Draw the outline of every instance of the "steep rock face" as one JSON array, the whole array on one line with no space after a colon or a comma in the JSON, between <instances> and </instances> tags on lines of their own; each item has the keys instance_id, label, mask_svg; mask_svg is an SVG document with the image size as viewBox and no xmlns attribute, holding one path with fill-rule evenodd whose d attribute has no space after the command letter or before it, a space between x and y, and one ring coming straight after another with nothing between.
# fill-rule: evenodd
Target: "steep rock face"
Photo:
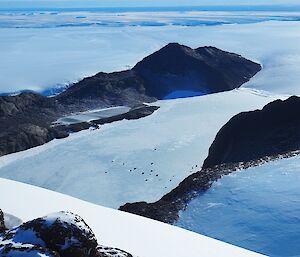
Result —
<instances>
[{"instance_id":1,"label":"steep rock face","mask_svg":"<svg viewBox=\"0 0 300 257\"><path fill-rule=\"evenodd\" d=\"M209 154L203 165L203 169L217 165L245 161L255 160L265 156L270 156L291 151L300 149L300 97L293 96L284 101L277 100L267 105L261 110L241 113L235 116L221 128L209 150Z\"/></svg>"},{"instance_id":2,"label":"steep rock face","mask_svg":"<svg viewBox=\"0 0 300 257\"><path fill-rule=\"evenodd\" d=\"M40 107L44 108L55 109L55 101L52 100L54 99L44 97L38 94L30 93L21 93L21 94L14 96L4 96L0 97L0 118L16 115L18 113L22 113L26 111L30 111L32 109L36 108L37 106Z\"/></svg>"},{"instance_id":3,"label":"steep rock face","mask_svg":"<svg viewBox=\"0 0 300 257\"><path fill-rule=\"evenodd\" d=\"M43 144L55 138L57 133L50 128L51 122L53 121L62 115L68 112L67 108L58 103L55 99L42 96L38 94L30 93L21 93L20 95L14 96L6 96L0 97L0 156L6 154L20 151Z\"/></svg>"},{"instance_id":4,"label":"steep rock face","mask_svg":"<svg viewBox=\"0 0 300 257\"><path fill-rule=\"evenodd\" d=\"M25 150L29 148L41 145L50 141L56 138L63 138L68 136L68 128L64 129L56 128L51 126L51 123L60 117L70 112L70 108L60 105L55 99L42 96L37 94L28 93L23 93L17 96L0 97L0 102L2 102L0 120L0 156Z\"/></svg>"},{"instance_id":5,"label":"steep rock face","mask_svg":"<svg viewBox=\"0 0 300 257\"><path fill-rule=\"evenodd\" d=\"M239 87L262 69L260 65L244 58L239 55L223 51L214 47L202 47L195 49L175 43L171 43L163 48L147 57L137 64L133 69L144 81L145 91L147 95L162 99L169 94L175 91L192 91L199 92L206 94L227 91Z\"/></svg>"}]
</instances>

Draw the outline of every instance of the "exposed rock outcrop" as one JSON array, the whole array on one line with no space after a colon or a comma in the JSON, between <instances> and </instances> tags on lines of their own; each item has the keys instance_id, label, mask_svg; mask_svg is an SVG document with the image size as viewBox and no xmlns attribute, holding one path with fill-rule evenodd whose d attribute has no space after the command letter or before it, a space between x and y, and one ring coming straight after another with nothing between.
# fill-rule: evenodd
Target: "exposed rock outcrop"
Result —
<instances>
[{"instance_id":1,"label":"exposed rock outcrop","mask_svg":"<svg viewBox=\"0 0 300 257\"><path fill-rule=\"evenodd\" d=\"M108 247L99 246L96 237L90 228L81 217L69 212L60 212L33 220L25 223L4 233L0 238L0 255L9 257L22 256L42 256L59 257L129 257L133 256L121 250Z\"/></svg>"},{"instance_id":2,"label":"exposed rock outcrop","mask_svg":"<svg viewBox=\"0 0 300 257\"><path fill-rule=\"evenodd\" d=\"M236 54L223 51L214 47L202 47L195 49L175 43L170 43L161 49L145 58L134 66L131 70L109 73L100 72L94 76L85 79L73 85L64 92L57 96L58 100L63 103L72 104L80 102L93 106L100 101L103 104L132 106L134 104L145 102L150 102L156 99L162 99L166 96L174 91L194 91L206 94L227 91L239 87L246 82L261 70L261 66Z\"/></svg>"},{"instance_id":3,"label":"exposed rock outcrop","mask_svg":"<svg viewBox=\"0 0 300 257\"><path fill-rule=\"evenodd\" d=\"M138 76L142 78L146 94L147 95L162 99L166 96L174 91L194 91L206 94L228 91L239 87L246 82L261 70L261 66L238 55L233 53L226 52L214 47L200 47L195 49L175 43L171 43L158 51L145 58L136 65L133 69Z\"/></svg>"},{"instance_id":4,"label":"exposed rock outcrop","mask_svg":"<svg viewBox=\"0 0 300 257\"><path fill-rule=\"evenodd\" d=\"M145 105L140 107L134 108L130 111L126 113L114 116L108 118L104 118L92 121L92 123L99 124L101 125L102 124L110 123L115 121L119 121L124 119L128 120L132 120L142 118L150 115L155 111L159 109L159 107L157 106L147 106Z\"/></svg>"},{"instance_id":5,"label":"exposed rock outcrop","mask_svg":"<svg viewBox=\"0 0 300 257\"><path fill-rule=\"evenodd\" d=\"M261 110L240 113L232 118L221 128L209 150L209 154L203 164L203 168L212 167L216 165L249 161L258 159L266 156L270 156L300 149L300 97L293 96L284 101L278 100L268 104Z\"/></svg>"},{"instance_id":6,"label":"exposed rock outcrop","mask_svg":"<svg viewBox=\"0 0 300 257\"><path fill-rule=\"evenodd\" d=\"M91 77L86 78L74 84L65 91L58 95L56 98L59 102L75 109L90 109L102 107L119 106L127 106L132 107L136 105L140 105L145 102L153 102L157 100L156 98L145 95L145 90L142 79L132 70L127 71L109 73L105 73L101 72Z\"/></svg>"},{"instance_id":7,"label":"exposed rock outcrop","mask_svg":"<svg viewBox=\"0 0 300 257\"><path fill-rule=\"evenodd\" d=\"M64 115L71 113L75 107L73 106L63 105L53 98L50 98L31 93L23 93L19 95L8 97L9 96L1 97L0 98L1 103L0 108L0 156L11 153L22 151L48 142L54 139L59 139L67 137L72 133L91 128L99 128L98 124L103 124L124 119L138 119L152 114L159 107L142 105L130 110L126 113L108 118L89 122L84 122L75 124L56 126L52 126L52 122L53 122Z\"/></svg>"}]
</instances>

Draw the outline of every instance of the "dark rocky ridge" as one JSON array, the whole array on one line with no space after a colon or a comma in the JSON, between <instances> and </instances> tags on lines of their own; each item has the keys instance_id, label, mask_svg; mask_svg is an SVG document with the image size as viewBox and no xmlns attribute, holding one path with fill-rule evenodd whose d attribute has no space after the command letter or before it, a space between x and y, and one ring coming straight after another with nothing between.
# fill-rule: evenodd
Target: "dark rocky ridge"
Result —
<instances>
[{"instance_id":1,"label":"dark rocky ridge","mask_svg":"<svg viewBox=\"0 0 300 257\"><path fill-rule=\"evenodd\" d=\"M103 107L120 106L122 105L132 107L147 102L153 102L157 100L156 98L147 96L145 93L145 89L143 84L143 80L132 70L125 71L108 73L101 72L91 77L86 78L74 84L65 91L55 97L59 102L75 109L81 108L82 110Z\"/></svg>"},{"instance_id":2,"label":"dark rocky ridge","mask_svg":"<svg viewBox=\"0 0 300 257\"><path fill-rule=\"evenodd\" d=\"M175 43L171 43L158 51L145 58L133 68L134 72L143 78L145 90L146 94L161 99L174 91L187 90L199 92L206 94L228 91L239 87L246 82L261 70L261 66L236 54L223 51L217 48L207 46L194 49L186 46Z\"/></svg>"},{"instance_id":3,"label":"dark rocky ridge","mask_svg":"<svg viewBox=\"0 0 300 257\"><path fill-rule=\"evenodd\" d=\"M23 93L16 96L6 96L0 97L0 156L25 150L29 148L41 145L55 139L59 139L67 137L72 133L91 128L99 128L99 125L125 119L138 119L152 114L159 107L155 106L149 106L143 105L133 108L123 115L117 115L106 119L102 119L93 121L74 124L53 126L52 123L62 116L70 114L76 108L75 105L65 105L61 103L55 98L50 98L32 93ZM82 104L78 109L84 108Z\"/></svg>"},{"instance_id":4,"label":"dark rocky ridge","mask_svg":"<svg viewBox=\"0 0 300 257\"><path fill-rule=\"evenodd\" d=\"M244 169L262 164L280 158L286 158L300 154L300 97L293 96L284 101L278 100L268 104L261 110L241 113L235 116L221 128L209 150L209 155L205 161L201 170L191 175L180 183L176 188L156 202L152 203L141 202L133 203L128 203L120 207L121 210L144 216L168 223L172 223L177 220L179 211L185 208L189 201L209 189L212 183L223 176L240 169Z\"/></svg>"},{"instance_id":5,"label":"dark rocky ridge","mask_svg":"<svg viewBox=\"0 0 300 257\"><path fill-rule=\"evenodd\" d=\"M75 84L56 98L61 102L71 104L75 102L82 101L86 104L93 106L95 102L102 101L104 105L108 98L113 105L127 104L131 104L133 95L142 102L154 101L156 99L162 99L167 95L174 91L182 90L189 91L198 91L206 94L227 91L237 88L252 78L255 74L261 70L261 66L236 54L223 51L214 47L202 47L195 49L175 43L170 43L161 49L145 58L134 66L133 69L119 72L107 73L100 72L94 76L85 79Z\"/></svg>"},{"instance_id":6,"label":"dark rocky ridge","mask_svg":"<svg viewBox=\"0 0 300 257\"><path fill-rule=\"evenodd\" d=\"M57 136L50 126L52 121L58 117L67 113L68 109L58 103L54 98L48 98L37 94L29 93L21 93L20 95L14 96L6 96L0 97L0 156L2 155L27 149L31 147L37 146L49 141Z\"/></svg>"},{"instance_id":7,"label":"dark rocky ridge","mask_svg":"<svg viewBox=\"0 0 300 257\"><path fill-rule=\"evenodd\" d=\"M268 156L255 160L243 162L218 165L211 168L202 169L192 174L183 180L179 185L156 202L151 203L143 202L127 203L119 208L120 210L153 219L166 223L173 224L178 220L180 211L185 209L190 201L204 193L210 188L213 183L222 177L238 170L246 169L264 164L271 161L275 161L279 159L289 158L300 154L300 151L292 151L272 156Z\"/></svg>"},{"instance_id":8,"label":"dark rocky ridge","mask_svg":"<svg viewBox=\"0 0 300 257\"><path fill-rule=\"evenodd\" d=\"M16 96L0 96L0 156L20 151L43 144L52 140L67 137L71 132L75 132L92 127L98 128L98 125L123 119L136 119L149 115L154 111L153 107L145 107L142 103L151 102L163 98L172 91L183 90L201 91L203 93L212 93L230 90L238 87L245 83L261 69L260 65L235 54L226 52L213 47L204 47L193 49L175 43L171 43L141 61L131 70L109 73L101 72L91 77L86 78L72 85L60 94L54 97L46 97L32 93L22 93ZM126 114L91 122L85 122L68 126L52 126L53 122L65 115L97 108L102 108L121 105L130 107L143 106L139 109L135 108Z\"/></svg>"},{"instance_id":9,"label":"dark rocky ridge","mask_svg":"<svg viewBox=\"0 0 300 257\"><path fill-rule=\"evenodd\" d=\"M278 100L268 104L261 110L240 113L232 118L221 128L216 137L209 150L209 154L203 164L203 168L208 168L216 165L246 161L255 160L265 156L270 156L291 151L300 149L300 97L293 96L284 101Z\"/></svg>"}]
</instances>

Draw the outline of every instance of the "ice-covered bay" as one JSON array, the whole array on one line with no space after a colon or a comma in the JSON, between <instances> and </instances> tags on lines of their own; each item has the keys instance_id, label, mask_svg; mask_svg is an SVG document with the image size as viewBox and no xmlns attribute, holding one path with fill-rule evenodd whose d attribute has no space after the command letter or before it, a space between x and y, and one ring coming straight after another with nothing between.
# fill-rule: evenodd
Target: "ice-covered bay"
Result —
<instances>
[{"instance_id":1,"label":"ice-covered bay","mask_svg":"<svg viewBox=\"0 0 300 257\"><path fill-rule=\"evenodd\" d=\"M300 250L300 191L299 187L300 181L300 156L292 158L276 161L257 167L246 170L240 171L224 177L214 184L212 188L202 195L190 202L186 210L181 213L179 221L176 225L190 230L199 233L242 247L265 254L272 257L284 257L299 256Z\"/></svg>"},{"instance_id":2,"label":"ice-covered bay","mask_svg":"<svg viewBox=\"0 0 300 257\"><path fill-rule=\"evenodd\" d=\"M234 115L240 112L260 108L277 97L265 96L247 89L241 89L228 92L190 98L160 101L154 104L158 104L162 107L153 114L145 118L129 121L122 121L102 126L99 130L88 131L77 133L66 139L55 140L45 145L22 152L0 158L0 177L7 178L43 187L67 194L102 205L116 208L127 202L140 201L155 201L173 188L186 177L200 167L207 156L209 147L219 129Z\"/></svg>"}]
</instances>

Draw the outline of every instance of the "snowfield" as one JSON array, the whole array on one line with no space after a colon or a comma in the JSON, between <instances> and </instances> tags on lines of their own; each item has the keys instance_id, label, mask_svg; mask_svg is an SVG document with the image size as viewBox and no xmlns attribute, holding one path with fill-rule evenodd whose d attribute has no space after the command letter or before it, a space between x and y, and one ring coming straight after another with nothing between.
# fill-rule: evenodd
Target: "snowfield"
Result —
<instances>
[{"instance_id":1,"label":"snowfield","mask_svg":"<svg viewBox=\"0 0 300 257\"><path fill-rule=\"evenodd\" d=\"M91 130L77 133L66 139L55 140L45 145L0 158L0 177L27 183L56 191L108 207L118 208L127 202L144 201L152 202L157 200L176 186L186 177L200 168L204 160L207 156L209 147L218 131L232 116L242 111L247 111L261 108L267 103L276 99L281 96L269 96L247 89L240 89L227 92L197 97L155 102L162 107L153 114L145 118L131 121L122 121L102 126L99 130Z\"/></svg>"},{"instance_id":2,"label":"snowfield","mask_svg":"<svg viewBox=\"0 0 300 257\"><path fill-rule=\"evenodd\" d=\"M300 240L299 236L300 226L299 218L300 214L299 201L300 203L300 192L299 188L300 178L300 156L279 160L259 166L236 172L224 177L218 181L205 193L190 202L186 210L181 213L180 218L176 225L189 230L199 233L242 247L274 257L284 257L299 256L300 250Z\"/></svg>"},{"instance_id":3,"label":"snowfield","mask_svg":"<svg viewBox=\"0 0 300 257\"><path fill-rule=\"evenodd\" d=\"M20 217L24 222L35 218L45 216L45 214L66 210L73 212L79 215L84 219L94 232L100 244L117 247L129 252L136 257L154 257L152 256L175 257L199 256L206 257L256 257L263 256L195 233L149 219L111 209L105 208L54 192L28 185L4 179L0 179L0 194L6 197L1 197L0 202L0 206L4 212Z\"/></svg>"},{"instance_id":4,"label":"snowfield","mask_svg":"<svg viewBox=\"0 0 300 257\"><path fill-rule=\"evenodd\" d=\"M269 21L258 23L253 23L249 24L230 24L219 26L170 25L162 26L147 25L142 23L136 26L74 26L30 28L11 28L3 26L0 30L1 37L0 42L0 75L1 79L0 88L0 93L11 92L27 89L41 91L60 85L68 84L101 71L108 72L122 70L130 68L143 58L171 42L176 42L187 45L193 48L209 45L240 54L247 58L263 63L264 69L246 86L274 92L288 94L300 94L299 87L300 47L300 21ZM233 13L211 13L212 18L218 21L224 21L224 14L229 19L237 19L234 23L238 23L246 19ZM185 23L195 14L177 14L172 18ZM17 17L12 16L8 19L5 15L1 22L20 22ZM37 19L34 15L27 17L23 15L22 19L31 22L35 19L40 21L42 14ZM139 17L132 17L128 14L125 18L116 16L111 19L117 24L119 20ZM271 19L278 19L279 12L268 14ZM51 22L60 22L60 15L55 15ZM158 16L151 16L153 22L159 22ZM196 21L206 16L199 13ZM258 15L251 12L250 18L254 18Z\"/></svg>"}]
</instances>

